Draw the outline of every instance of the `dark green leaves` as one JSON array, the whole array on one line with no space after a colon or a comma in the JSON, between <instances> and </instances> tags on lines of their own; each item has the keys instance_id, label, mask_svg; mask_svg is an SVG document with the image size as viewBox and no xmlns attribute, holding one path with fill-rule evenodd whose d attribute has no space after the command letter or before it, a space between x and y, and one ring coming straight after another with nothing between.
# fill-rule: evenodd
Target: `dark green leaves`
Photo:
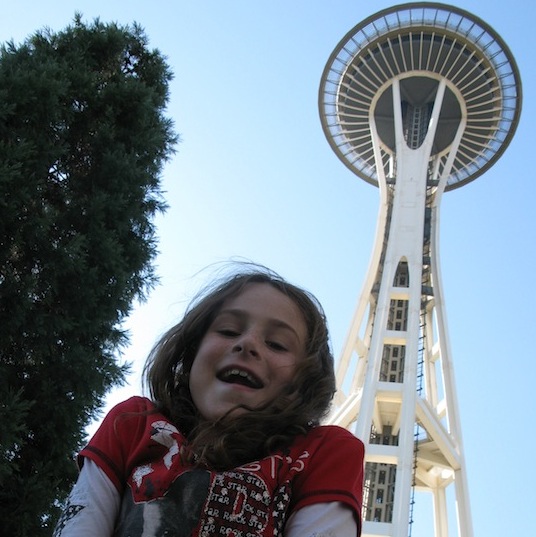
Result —
<instances>
[{"instance_id":1,"label":"dark green leaves","mask_svg":"<svg viewBox=\"0 0 536 537\"><path fill-rule=\"evenodd\" d=\"M97 21L86 26L78 15L72 27L56 34L49 31L38 32L19 47L10 42L0 50L0 331L0 385L3 417L0 427L0 510L4 535L49 535L57 511L77 472L71 457L82 446L84 427L100 408L104 394L124 379L125 370L118 358L127 338L120 327L135 300L142 300L157 282L152 263L157 251L153 216L166 208L160 186L160 173L177 140L171 121L164 116L171 74L160 52L148 49L146 37L138 26L122 27Z\"/></svg>"}]
</instances>

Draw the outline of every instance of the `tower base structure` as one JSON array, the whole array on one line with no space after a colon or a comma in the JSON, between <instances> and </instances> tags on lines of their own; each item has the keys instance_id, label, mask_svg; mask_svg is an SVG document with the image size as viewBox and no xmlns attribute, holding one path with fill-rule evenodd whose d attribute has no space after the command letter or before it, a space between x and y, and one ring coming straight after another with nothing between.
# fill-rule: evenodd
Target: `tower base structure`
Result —
<instances>
[{"instance_id":1,"label":"tower base structure","mask_svg":"<svg viewBox=\"0 0 536 537\"><path fill-rule=\"evenodd\" d=\"M319 102L322 124L330 144L342 161L357 175L380 188L380 205L376 238L368 273L337 369L338 393L330 422L352 429L366 444L363 536L411 536L416 491L432 494L434 537L451 537L449 524L455 518L459 537L473 536L462 436L439 264L439 207L443 193L471 181L492 165L506 148L517 126L521 104L521 88L517 67L507 47L493 30L467 12L440 4L416 3L387 9L360 23L343 38L329 59L322 77Z\"/></svg>"}]
</instances>

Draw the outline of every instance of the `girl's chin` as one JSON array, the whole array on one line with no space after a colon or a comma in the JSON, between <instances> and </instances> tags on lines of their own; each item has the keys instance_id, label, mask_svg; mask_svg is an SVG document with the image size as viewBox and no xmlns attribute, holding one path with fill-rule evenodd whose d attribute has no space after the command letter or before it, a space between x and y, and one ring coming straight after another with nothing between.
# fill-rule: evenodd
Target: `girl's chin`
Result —
<instances>
[{"instance_id":1,"label":"girl's chin","mask_svg":"<svg viewBox=\"0 0 536 537\"><path fill-rule=\"evenodd\" d=\"M208 421L213 421L215 422L223 418L230 417L235 417L243 415L255 409L240 405L238 405L229 408L224 411L217 412L213 413L211 417Z\"/></svg>"}]
</instances>

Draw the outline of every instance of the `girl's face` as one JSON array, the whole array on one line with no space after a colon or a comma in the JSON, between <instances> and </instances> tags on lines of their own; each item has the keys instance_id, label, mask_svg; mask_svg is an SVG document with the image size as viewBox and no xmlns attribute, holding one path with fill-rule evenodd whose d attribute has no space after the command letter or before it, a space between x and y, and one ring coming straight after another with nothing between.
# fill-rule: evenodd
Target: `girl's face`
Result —
<instances>
[{"instance_id":1,"label":"girl's face","mask_svg":"<svg viewBox=\"0 0 536 537\"><path fill-rule=\"evenodd\" d=\"M254 409L274 400L291 381L300 360L304 359L307 336L307 328L302 314L298 307L291 299L268 283L250 283L238 295L225 301L203 338L192 365L189 383L193 401L201 415L209 421L216 420L239 405ZM235 412L246 412L246 408L236 408Z\"/></svg>"}]
</instances>

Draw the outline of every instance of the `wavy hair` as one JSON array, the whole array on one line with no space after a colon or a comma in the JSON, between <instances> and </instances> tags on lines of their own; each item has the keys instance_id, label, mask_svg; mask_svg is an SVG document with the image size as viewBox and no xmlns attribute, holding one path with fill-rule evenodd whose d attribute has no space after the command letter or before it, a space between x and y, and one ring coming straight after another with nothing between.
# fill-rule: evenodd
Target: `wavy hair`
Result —
<instances>
[{"instance_id":1,"label":"wavy hair","mask_svg":"<svg viewBox=\"0 0 536 537\"><path fill-rule=\"evenodd\" d=\"M182 455L190 462L216 470L225 470L262 458L277 450L287 448L297 435L304 434L313 426L318 425L329 409L335 390L335 380L326 319L322 307L315 297L308 292L287 282L274 272L255 266L254 269L235 274L213 285L192 303L181 321L165 333L153 348L146 362L144 372L145 381L158 410L168 417L188 440ZM226 301L239 295L245 286L259 283L269 284L292 300L302 313L307 328L306 357L299 363L292 381L277 398L263 406L238 415L230 415L233 409L216 421L207 421L198 412L193 402L189 387L190 372L200 344L210 325Z\"/></svg>"}]
</instances>

